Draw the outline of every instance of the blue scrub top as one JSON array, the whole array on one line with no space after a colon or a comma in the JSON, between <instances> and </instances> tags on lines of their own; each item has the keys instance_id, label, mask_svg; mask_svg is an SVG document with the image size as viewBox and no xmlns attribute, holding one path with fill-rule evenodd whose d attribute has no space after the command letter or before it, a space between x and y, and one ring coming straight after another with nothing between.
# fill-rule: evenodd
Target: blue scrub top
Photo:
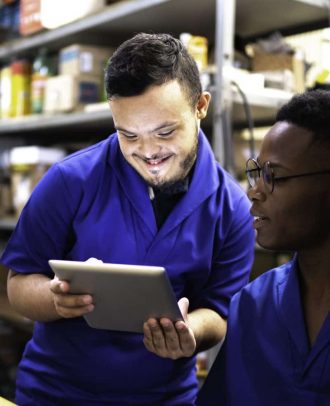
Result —
<instances>
[{"instance_id":1,"label":"blue scrub top","mask_svg":"<svg viewBox=\"0 0 330 406\"><path fill-rule=\"evenodd\" d=\"M6 266L19 273L42 273L52 278L53 274L48 265L48 259L86 260L92 256L106 262L134 264L160 265L166 268L177 298L188 297L190 301L190 310L202 307L212 308L226 319L230 297L247 283L253 259L254 235L249 212L250 204L245 194L230 175L219 166L204 134L200 131L197 161L188 191L171 212L162 227L158 230L146 183L124 158L120 150L116 133L97 144L69 156L51 168L37 186L22 213L1 260ZM178 405L193 404L197 391L194 357L176 360L164 359L150 353L143 347L143 335L92 329L82 317L51 322L36 322L32 339L28 344L19 367L17 382L17 400L19 404L32 404L45 406L54 402L80 402L79 405L108 404L159 404Z\"/></svg>"},{"instance_id":2,"label":"blue scrub top","mask_svg":"<svg viewBox=\"0 0 330 406\"><path fill-rule=\"evenodd\" d=\"M283 406L330 406L330 311L313 346L310 349L301 303L297 265L295 259L288 263L259 277L233 297L230 307L226 340L213 366L207 381L200 394L198 406L224 405Z\"/></svg>"}]
</instances>

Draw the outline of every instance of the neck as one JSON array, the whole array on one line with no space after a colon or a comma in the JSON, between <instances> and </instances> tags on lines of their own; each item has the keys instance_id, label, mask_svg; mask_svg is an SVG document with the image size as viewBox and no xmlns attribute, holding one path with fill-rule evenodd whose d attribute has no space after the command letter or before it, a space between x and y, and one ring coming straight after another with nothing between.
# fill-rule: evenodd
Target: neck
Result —
<instances>
[{"instance_id":1,"label":"neck","mask_svg":"<svg viewBox=\"0 0 330 406\"><path fill-rule=\"evenodd\" d=\"M330 246L328 247L319 247L316 249L309 251L299 252L298 255L299 272L302 285L302 287L306 292L308 291L317 293L326 292L330 293Z\"/></svg>"}]
</instances>

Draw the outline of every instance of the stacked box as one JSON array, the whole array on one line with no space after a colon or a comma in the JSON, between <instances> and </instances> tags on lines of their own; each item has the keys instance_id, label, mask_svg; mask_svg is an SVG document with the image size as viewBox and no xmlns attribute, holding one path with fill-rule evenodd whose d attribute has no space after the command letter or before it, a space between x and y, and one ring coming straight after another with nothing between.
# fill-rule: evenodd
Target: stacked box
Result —
<instances>
[{"instance_id":1,"label":"stacked box","mask_svg":"<svg viewBox=\"0 0 330 406\"><path fill-rule=\"evenodd\" d=\"M63 158L65 155L65 151L61 149L40 147L36 146L28 146L26 147L15 147L10 152L11 190L13 202L13 207L15 211L15 215L18 217L30 196L33 190L41 178L52 164Z\"/></svg>"},{"instance_id":2,"label":"stacked box","mask_svg":"<svg viewBox=\"0 0 330 406\"><path fill-rule=\"evenodd\" d=\"M110 48L91 46L76 44L60 49L59 58L59 74L81 75L82 74L94 75L100 77L103 75L105 64L114 51Z\"/></svg>"},{"instance_id":3,"label":"stacked box","mask_svg":"<svg viewBox=\"0 0 330 406\"><path fill-rule=\"evenodd\" d=\"M95 103L100 100L101 84L101 78L90 75L70 75L66 74L52 77L47 80L45 87L45 97L44 112L49 113L70 112L82 109L86 104Z\"/></svg>"},{"instance_id":4,"label":"stacked box","mask_svg":"<svg viewBox=\"0 0 330 406\"><path fill-rule=\"evenodd\" d=\"M41 0L20 0L20 16L19 31L21 35L26 36L38 32L44 28L41 22L40 16Z\"/></svg>"}]
</instances>

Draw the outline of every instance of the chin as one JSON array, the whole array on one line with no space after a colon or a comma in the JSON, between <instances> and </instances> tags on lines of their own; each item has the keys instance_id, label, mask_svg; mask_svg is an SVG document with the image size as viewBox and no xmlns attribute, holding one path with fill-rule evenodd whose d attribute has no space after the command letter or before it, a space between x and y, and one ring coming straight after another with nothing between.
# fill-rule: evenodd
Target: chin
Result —
<instances>
[{"instance_id":1,"label":"chin","mask_svg":"<svg viewBox=\"0 0 330 406\"><path fill-rule=\"evenodd\" d=\"M279 247L280 244L268 239L268 240L257 234L256 240L259 245L263 248L269 250L277 250L281 249Z\"/></svg>"},{"instance_id":2,"label":"chin","mask_svg":"<svg viewBox=\"0 0 330 406\"><path fill-rule=\"evenodd\" d=\"M294 249L293 248L289 248L289 244L284 242L285 241L277 241L267 240L260 238L257 237L256 242L264 249L274 251L294 251Z\"/></svg>"}]
</instances>

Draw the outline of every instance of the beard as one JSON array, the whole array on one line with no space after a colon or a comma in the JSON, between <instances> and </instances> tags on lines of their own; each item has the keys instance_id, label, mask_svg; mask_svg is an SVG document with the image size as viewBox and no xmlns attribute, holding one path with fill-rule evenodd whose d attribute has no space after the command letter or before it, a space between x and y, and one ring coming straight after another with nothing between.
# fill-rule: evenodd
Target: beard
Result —
<instances>
[{"instance_id":1,"label":"beard","mask_svg":"<svg viewBox=\"0 0 330 406\"><path fill-rule=\"evenodd\" d=\"M196 160L198 147L198 133L196 133L195 141L190 151L183 161L179 162L179 169L177 174L170 179L158 179L160 180L154 179L151 181L147 182L149 186L158 190L162 192L167 190L175 184L184 180L187 176L191 170Z\"/></svg>"}]
</instances>

